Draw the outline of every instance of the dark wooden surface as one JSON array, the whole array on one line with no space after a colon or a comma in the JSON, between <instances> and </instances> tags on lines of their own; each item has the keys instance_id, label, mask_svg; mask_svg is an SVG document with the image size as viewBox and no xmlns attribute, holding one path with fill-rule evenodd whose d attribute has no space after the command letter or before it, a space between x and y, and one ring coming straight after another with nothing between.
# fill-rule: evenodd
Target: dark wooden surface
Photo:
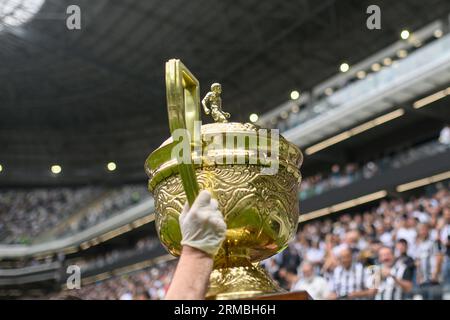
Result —
<instances>
[{"instance_id":1,"label":"dark wooden surface","mask_svg":"<svg viewBox=\"0 0 450 320\"><path fill-rule=\"evenodd\" d=\"M266 295L251 298L245 299L243 300L313 300L309 294L305 291L299 291L295 292L282 293Z\"/></svg>"}]
</instances>

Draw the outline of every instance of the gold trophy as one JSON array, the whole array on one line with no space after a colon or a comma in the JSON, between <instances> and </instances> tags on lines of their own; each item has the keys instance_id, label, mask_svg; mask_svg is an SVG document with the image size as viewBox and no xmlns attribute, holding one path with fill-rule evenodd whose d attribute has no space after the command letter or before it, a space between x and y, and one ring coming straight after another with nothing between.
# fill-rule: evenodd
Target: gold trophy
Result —
<instances>
[{"instance_id":1,"label":"gold trophy","mask_svg":"<svg viewBox=\"0 0 450 320\"><path fill-rule=\"evenodd\" d=\"M299 214L298 188L301 180L300 169L303 159L300 149L278 134L277 130L267 130L248 123L227 122L231 115L222 110L221 87L218 83L213 84L210 91L201 102L204 112L211 115L215 123L200 125L200 112L199 82L191 72L178 60L173 59L166 63L166 87L169 124L172 136L150 154L145 163L145 169L149 179L149 189L154 195L157 232L162 243L172 255L179 256L181 251L181 235L178 218L186 201L192 204L200 189L208 189L218 202L227 226L226 239L214 260L214 269L211 275L206 299L239 299L284 292L258 263L285 249L289 240L293 237L297 229ZM188 132L182 138L179 132Z\"/></svg>"}]
</instances>

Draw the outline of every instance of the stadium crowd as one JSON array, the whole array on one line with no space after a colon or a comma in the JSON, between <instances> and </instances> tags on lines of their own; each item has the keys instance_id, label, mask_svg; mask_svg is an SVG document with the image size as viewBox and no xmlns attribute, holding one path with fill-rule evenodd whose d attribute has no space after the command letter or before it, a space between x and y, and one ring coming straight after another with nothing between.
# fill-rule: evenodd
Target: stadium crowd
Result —
<instances>
[{"instance_id":1,"label":"stadium crowd","mask_svg":"<svg viewBox=\"0 0 450 320\"><path fill-rule=\"evenodd\" d=\"M400 198L383 200L376 206L369 210L357 214L344 213L336 217L307 222L300 226L296 238L286 250L264 261L263 265L279 284L287 290L306 290L315 299L450 299L450 202L449 181L434 185L425 195L405 201ZM76 295L84 299L163 299L174 271L175 261L157 265L149 269L91 284L82 288Z\"/></svg>"},{"instance_id":2,"label":"stadium crowd","mask_svg":"<svg viewBox=\"0 0 450 320\"><path fill-rule=\"evenodd\" d=\"M15 244L29 244L34 239L53 228L70 221L69 225L65 225L53 236L60 237L73 234L103 221L128 207L136 204L150 196L144 185L127 185L117 188L110 188L89 186L77 188L60 188L50 189L46 188L29 190L12 190L0 191L0 243Z\"/></svg>"},{"instance_id":3,"label":"stadium crowd","mask_svg":"<svg viewBox=\"0 0 450 320\"><path fill-rule=\"evenodd\" d=\"M267 260L263 264L281 286L289 290L307 290L316 299L343 299L354 298L363 299L450 298L450 203L449 182L437 184L438 189L407 201L397 198L381 201L378 206L361 213L345 213L331 218L308 222L301 225L297 236L285 251ZM128 185L118 188L93 187L0 191L0 243L25 243L65 221L70 221L58 236L74 233L96 224L149 197L146 187L142 185ZM359 166L354 163L347 164L343 170L336 164L329 175L320 174L304 179L300 193L301 200L331 189L344 186L360 179L368 179L382 171L388 166L397 167L410 163L425 156L446 150L450 144L450 130L447 126L441 133L439 140L426 143L396 154ZM125 275L85 286L78 294L84 299L158 299L164 297L173 272L174 263L165 263L129 275ZM149 238L137 242L136 247L128 251L114 250L103 255L78 261L83 268L101 267L141 248L151 248L159 243L157 239ZM70 216L81 212L75 220ZM25 265L36 263L32 260Z\"/></svg>"},{"instance_id":4,"label":"stadium crowd","mask_svg":"<svg viewBox=\"0 0 450 320\"><path fill-rule=\"evenodd\" d=\"M438 189L430 195L426 195L406 201L401 199L383 200L376 208L357 214L342 214L336 219L327 219L308 222L299 227L297 238L289 245L288 249L264 262L267 269L285 288L295 290L307 290L315 299L342 299L355 298L400 299L413 298L434 299L441 298L444 292L446 299L450 291L450 196L448 181L437 185Z\"/></svg>"},{"instance_id":5,"label":"stadium crowd","mask_svg":"<svg viewBox=\"0 0 450 320\"><path fill-rule=\"evenodd\" d=\"M443 127L439 139L428 142L388 155L386 155L378 159L361 164L351 162L342 167L335 163L327 175L321 172L314 175L305 177L302 181L300 195L300 199L303 200L323 193L329 190L346 186L354 182L364 179L368 179L385 170L391 168L399 168L419 160L447 150L450 146L450 138L446 137L450 134L450 127Z\"/></svg>"}]
</instances>

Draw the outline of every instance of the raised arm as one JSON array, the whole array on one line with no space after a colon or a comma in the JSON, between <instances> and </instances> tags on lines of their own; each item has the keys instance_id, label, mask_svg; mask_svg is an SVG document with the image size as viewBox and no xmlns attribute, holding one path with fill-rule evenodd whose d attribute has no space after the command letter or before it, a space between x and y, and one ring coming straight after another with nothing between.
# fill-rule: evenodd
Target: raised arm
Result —
<instances>
[{"instance_id":1,"label":"raised arm","mask_svg":"<svg viewBox=\"0 0 450 320\"><path fill-rule=\"evenodd\" d=\"M166 296L166 299L170 300L174 299L179 300L189 299L194 300L204 299L213 265L213 258L218 251L222 243L225 238L226 228L222 213L218 210L218 204L216 200L211 198L211 194L208 191L202 190L189 210L187 203L179 219L182 236L182 252L171 284Z\"/></svg>"}]
</instances>

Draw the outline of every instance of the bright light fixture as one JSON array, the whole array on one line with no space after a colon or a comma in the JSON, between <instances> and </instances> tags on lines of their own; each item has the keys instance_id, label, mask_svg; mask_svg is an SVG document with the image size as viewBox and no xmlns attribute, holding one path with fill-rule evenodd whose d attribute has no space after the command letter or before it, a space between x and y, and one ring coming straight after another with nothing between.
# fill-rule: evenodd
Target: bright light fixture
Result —
<instances>
[{"instance_id":1,"label":"bright light fixture","mask_svg":"<svg viewBox=\"0 0 450 320\"><path fill-rule=\"evenodd\" d=\"M400 58L405 58L408 54L408 52L406 50L402 49L398 51L397 52L397 56Z\"/></svg>"},{"instance_id":2,"label":"bright light fixture","mask_svg":"<svg viewBox=\"0 0 450 320\"><path fill-rule=\"evenodd\" d=\"M356 75L358 79L364 79L366 76L366 72L362 70L358 71Z\"/></svg>"},{"instance_id":3,"label":"bright light fixture","mask_svg":"<svg viewBox=\"0 0 450 320\"><path fill-rule=\"evenodd\" d=\"M2 172L3 171L3 167L0 163L0 172Z\"/></svg>"},{"instance_id":4,"label":"bright light fixture","mask_svg":"<svg viewBox=\"0 0 450 320\"><path fill-rule=\"evenodd\" d=\"M434 33L434 37L439 38L441 38L443 35L443 31L440 29L436 29Z\"/></svg>"},{"instance_id":5,"label":"bright light fixture","mask_svg":"<svg viewBox=\"0 0 450 320\"><path fill-rule=\"evenodd\" d=\"M116 163L112 162L109 162L107 165L107 169L110 171L115 171L117 167Z\"/></svg>"},{"instance_id":6,"label":"bright light fixture","mask_svg":"<svg viewBox=\"0 0 450 320\"><path fill-rule=\"evenodd\" d=\"M249 116L250 121L254 123L258 121L259 117L257 114L253 113Z\"/></svg>"},{"instance_id":7,"label":"bright light fixture","mask_svg":"<svg viewBox=\"0 0 450 320\"><path fill-rule=\"evenodd\" d=\"M392 59L389 57L385 57L387 58L383 59L383 64L386 66L388 66L392 64Z\"/></svg>"},{"instance_id":8,"label":"bright light fixture","mask_svg":"<svg viewBox=\"0 0 450 320\"><path fill-rule=\"evenodd\" d=\"M348 63L342 63L340 66L340 71L345 73L346 72L350 69L350 67Z\"/></svg>"},{"instance_id":9,"label":"bright light fixture","mask_svg":"<svg viewBox=\"0 0 450 320\"><path fill-rule=\"evenodd\" d=\"M325 94L325 95L329 96L333 94L334 91L333 88L326 88L324 92Z\"/></svg>"},{"instance_id":10,"label":"bright light fixture","mask_svg":"<svg viewBox=\"0 0 450 320\"><path fill-rule=\"evenodd\" d=\"M372 71L377 72L381 70L381 65L378 63L374 63L373 65L372 63L371 69Z\"/></svg>"},{"instance_id":11,"label":"bright light fixture","mask_svg":"<svg viewBox=\"0 0 450 320\"><path fill-rule=\"evenodd\" d=\"M298 91L294 90L290 93L290 96L292 100L296 100L300 97L300 93Z\"/></svg>"},{"instance_id":12,"label":"bright light fixture","mask_svg":"<svg viewBox=\"0 0 450 320\"><path fill-rule=\"evenodd\" d=\"M402 30L400 34L401 38L404 40L408 39L410 35L410 32L407 30Z\"/></svg>"},{"instance_id":13,"label":"bright light fixture","mask_svg":"<svg viewBox=\"0 0 450 320\"><path fill-rule=\"evenodd\" d=\"M413 108L418 109L430 104L447 96L450 95L450 86L446 89L442 90L423 98L418 100L413 103Z\"/></svg>"},{"instance_id":14,"label":"bright light fixture","mask_svg":"<svg viewBox=\"0 0 450 320\"><path fill-rule=\"evenodd\" d=\"M51 171L53 174L57 174L61 173L62 169L60 165L54 164L56 165L52 165L51 167Z\"/></svg>"}]
</instances>

